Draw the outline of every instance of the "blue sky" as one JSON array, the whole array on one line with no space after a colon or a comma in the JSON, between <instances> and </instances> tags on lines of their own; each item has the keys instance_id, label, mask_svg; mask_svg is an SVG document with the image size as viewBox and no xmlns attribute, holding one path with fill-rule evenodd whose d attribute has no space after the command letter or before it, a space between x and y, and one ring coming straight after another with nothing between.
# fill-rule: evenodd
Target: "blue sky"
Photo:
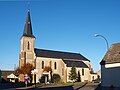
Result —
<instances>
[{"instance_id":1,"label":"blue sky","mask_svg":"<svg viewBox=\"0 0 120 90\"><path fill-rule=\"evenodd\" d=\"M33 32L36 37L35 43L35 47L39 48L71 52L75 52L80 53L90 60L91 64L95 71L99 70L101 68L100 67L99 63L105 54L106 52L106 45L105 40L99 37L94 37L94 34L98 33L106 37L109 43L109 46L114 43L116 43L120 42L120 1L118 0L46 0L32 1L33 0L29 1L30 5L30 9L31 17ZM20 37L22 36L27 13L28 9L28 1L18 1L14 2L12 1L6 2L2 2L1 0L0 5L0 58L0 68L3 69L14 69L14 64L18 65L19 60L20 42Z\"/></svg>"}]
</instances>

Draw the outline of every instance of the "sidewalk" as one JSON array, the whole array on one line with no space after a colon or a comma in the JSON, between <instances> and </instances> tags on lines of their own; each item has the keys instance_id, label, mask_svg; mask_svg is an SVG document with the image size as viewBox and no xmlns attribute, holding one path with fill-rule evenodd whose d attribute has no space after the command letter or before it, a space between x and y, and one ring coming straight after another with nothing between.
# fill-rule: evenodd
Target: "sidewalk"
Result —
<instances>
[{"instance_id":1,"label":"sidewalk","mask_svg":"<svg viewBox=\"0 0 120 90\"><path fill-rule=\"evenodd\" d=\"M24 87L16 88L16 90L24 90L28 89L35 88L34 84L33 86Z\"/></svg>"},{"instance_id":2,"label":"sidewalk","mask_svg":"<svg viewBox=\"0 0 120 90\"><path fill-rule=\"evenodd\" d=\"M74 90L72 86L71 85L65 86L66 85L62 86L55 86L51 87L53 86L47 87L43 86L45 87L37 87L35 88L34 86L30 87L17 88L15 89L18 90Z\"/></svg>"},{"instance_id":3,"label":"sidewalk","mask_svg":"<svg viewBox=\"0 0 120 90\"><path fill-rule=\"evenodd\" d=\"M58 89L62 88L62 90L65 88L70 88L72 90L77 90L81 88L87 84L88 83L84 83L82 84L78 84L64 85L48 85L35 88L34 84L33 86L24 87L18 88L15 89L17 90L21 90L32 89L30 90L37 89L35 90L41 89L39 90L46 89L50 89L51 90L56 88L56 89L60 88Z\"/></svg>"}]
</instances>

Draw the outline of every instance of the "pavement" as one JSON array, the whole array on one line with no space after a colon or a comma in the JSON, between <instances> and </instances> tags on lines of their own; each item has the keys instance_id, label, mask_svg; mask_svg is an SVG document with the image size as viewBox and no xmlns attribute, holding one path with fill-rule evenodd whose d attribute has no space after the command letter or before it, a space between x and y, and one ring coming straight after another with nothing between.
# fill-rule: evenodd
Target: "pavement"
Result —
<instances>
[{"instance_id":1,"label":"pavement","mask_svg":"<svg viewBox=\"0 0 120 90\"><path fill-rule=\"evenodd\" d=\"M101 87L101 84L99 84L95 90L120 90L120 87Z\"/></svg>"},{"instance_id":2,"label":"pavement","mask_svg":"<svg viewBox=\"0 0 120 90\"><path fill-rule=\"evenodd\" d=\"M36 87L36 89L33 85L33 87L26 87L20 88L16 88L16 90L27 90L25 89L30 90L74 90L72 86L73 85L66 85L68 86L62 85L64 86L56 86L50 87L52 86L48 87L43 86L45 87Z\"/></svg>"},{"instance_id":3,"label":"pavement","mask_svg":"<svg viewBox=\"0 0 120 90\"><path fill-rule=\"evenodd\" d=\"M102 89L95 89L98 87L98 83L85 83L81 84L78 84L68 85L54 86L48 86L50 85L46 86L34 88L36 87L34 86L35 85L26 87L14 88L16 87L10 88L5 88L1 90L101 90ZM2 89L0 87L0 90Z\"/></svg>"},{"instance_id":4,"label":"pavement","mask_svg":"<svg viewBox=\"0 0 120 90\"><path fill-rule=\"evenodd\" d=\"M49 85L35 88L34 84L33 86L23 87L19 87L19 89L16 85L15 87L14 84L6 83L8 84L6 84L1 85L0 83L0 90L120 90L120 88L112 88L108 87L110 88L106 87L100 87L102 86L98 83L87 83L79 84L68 85L54 86L51 85L50 87Z\"/></svg>"},{"instance_id":5,"label":"pavement","mask_svg":"<svg viewBox=\"0 0 120 90\"><path fill-rule=\"evenodd\" d=\"M89 83L84 86L76 90L96 90L97 86L98 88L99 83Z\"/></svg>"},{"instance_id":6,"label":"pavement","mask_svg":"<svg viewBox=\"0 0 120 90\"><path fill-rule=\"evenodd\" d=\"M87 84L85 83L81 84L78 84L68 85L54 86L47 86L39 87L35 88L35 86L31 86L27 87L16 88L16 90L27 90L25 89L34 90L78 90Z\"/></svg>"},{"instance_id":7,"label":"pavement","mask_svg":"<svg viewBox=\"0 0 120 90\"><path fill-rule=\"evenodd\" d=\"M0 90L15 90L15 88L20 87L21 87L23 86L16 83L15 84L13 83L0 83Z\"/></svg>"},{"instance_id":8,"label":"pavement","mask_svg":"<svg viewBox=\"0 0 120 90\"><path fill-rule=\"evenodd\" d=\"M88 83L84 83L82 84L75 84L72 86L74 90L78 90L86 85Z\"/></svg>"}]
</instances>

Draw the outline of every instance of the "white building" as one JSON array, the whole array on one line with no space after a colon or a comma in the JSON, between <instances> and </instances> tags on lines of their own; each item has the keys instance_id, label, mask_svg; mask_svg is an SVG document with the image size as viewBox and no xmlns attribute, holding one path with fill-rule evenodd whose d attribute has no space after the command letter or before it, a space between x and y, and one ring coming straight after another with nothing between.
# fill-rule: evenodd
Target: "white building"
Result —
<instances>
[{"instance_id":1,"label":"white building","mask_svg":"<svg viewBox=\"0 0 120 90\"><path fill-rule=\"evenodd\" d=\"M94 81L98 79L98 74L96 73L91 73L91 81Z\"/></svg>"},{"instance_id":2,"label":"white building","mask_svg":"<svg viewBox=\"0 0 120 90\"><path fill-rule=\"evenodd\" d=\"M104 87L112 87L110 86L116 87L120 87L120 43L115 43L117 44L114 44L111 46L106 54L100 64L101 64L101 85Z\"/></svg>"},{"instance_id":3,"label":"white building","mask_svg":"<svg viewBox=\"0 0 120 90\"><path fill-rule=\"evenodd\" d=\"M11 74L7 76L7 79L11 82L15 82L16 78L17 79L19 78L13 74L15 73L11 73Z\"/></svg>"}]
</instances>

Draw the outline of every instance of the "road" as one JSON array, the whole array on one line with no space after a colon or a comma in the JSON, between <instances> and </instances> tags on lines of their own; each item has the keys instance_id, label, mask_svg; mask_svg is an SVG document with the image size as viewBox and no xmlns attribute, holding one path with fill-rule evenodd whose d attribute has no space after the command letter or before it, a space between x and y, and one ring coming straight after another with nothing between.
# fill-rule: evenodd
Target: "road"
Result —
<instances>
[{"instance_id":1,"label":"road","mask_svg":"<svg viewBox=\"0 0 120 90\"><path fill-rule=\"evenodd\" d=\"M70 86L66 86L56 87L42 88L36 88L36 90L96 90L96 89L99 84L100 83L89 83L87 84L82 86L80 85ZM31 90L33 90L32 88Z\"/></svg>"},{"instance_id":2,"label":"road","mask_svg":"<svg viewBox=\"0 0 120 90\"><path fill-rule=\"evenodd\" d=\"M87 84L81 88L77 89L78 90L95 90L97 87L99 83L89 83Z\"/></svg>"},{"instance_id":3,"label":"road","mask_svg":"<svg viewBox=\"0 0 120 90\"><path fill-rule=\"evenodd\" d=\"M31 90L99 90L101 89L96 89L98 85L98 83L87 83L89 84L84 85L86 84L82 85L81 84L79 85L80 84L74 85L63 86L55 87L45 87L35 88L32 86L27 87L29 88L22 87L24 88L20 87L22 88L15 88L18 87L11 84L4 84L2 88L0 84L0 90L2 89L2 90L6 89L4 90L26 90L24 89Z\"/></svg>"}]
</instances>

